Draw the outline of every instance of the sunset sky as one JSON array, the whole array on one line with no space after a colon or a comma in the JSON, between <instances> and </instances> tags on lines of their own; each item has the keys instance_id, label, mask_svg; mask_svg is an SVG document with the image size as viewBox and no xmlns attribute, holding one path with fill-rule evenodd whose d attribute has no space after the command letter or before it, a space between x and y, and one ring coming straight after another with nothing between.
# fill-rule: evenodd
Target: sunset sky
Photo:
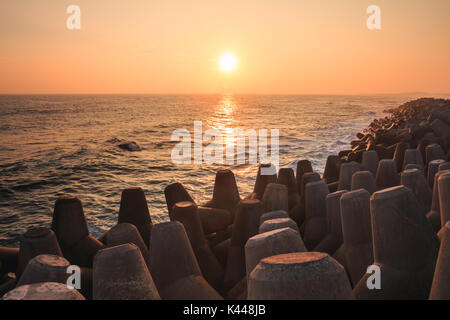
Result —
<instances>
[{"instance_id":1,"label":"sunset sky","mask_svg":"<svg viewBox=\"0 0 450 320\"><path fill-rule=\"evenodd\" d=\"M134 0L130 1L114 0L38 0L1 0L0 5L0 93L188 93L299 94L354 94L419 92L450 93L450 0L227 0ZM366 8L373 3L381 8L382 30L370 31L366 26ZM68 30L66 8L73 3L81 8L81 30ZM236 69L227 72L220 68L219 57L229 52L236 58Z\"/></svg>"}]
</instances>

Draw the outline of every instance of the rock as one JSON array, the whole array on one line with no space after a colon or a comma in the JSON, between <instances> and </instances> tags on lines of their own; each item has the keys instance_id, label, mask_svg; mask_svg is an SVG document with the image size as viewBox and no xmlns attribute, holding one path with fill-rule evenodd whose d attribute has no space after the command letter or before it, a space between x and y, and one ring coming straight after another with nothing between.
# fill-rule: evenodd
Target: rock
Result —
<instances>
[{"instance_id":1,"label":"rock","mask_svg":"<svg viewBox=\"0 0 450 320\"><path fill-rule=\"evenodd\" d=\"M136 151L141 151L142 149L142 148L137 142L133 141L131 142L129 142L118 145L118 147L124 150L135 152Z\"/></svg>"}]
</instances>

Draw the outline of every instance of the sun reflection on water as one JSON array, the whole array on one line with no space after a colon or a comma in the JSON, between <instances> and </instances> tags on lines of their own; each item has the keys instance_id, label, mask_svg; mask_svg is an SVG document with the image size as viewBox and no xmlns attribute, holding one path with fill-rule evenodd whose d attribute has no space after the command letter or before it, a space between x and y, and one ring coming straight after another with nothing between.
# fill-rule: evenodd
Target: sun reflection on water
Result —
<instances>
[{"instance_id":1,"label":"sun reflection on water","mask_svg":"<svg viewBox=\"0 0 450 320\"><path fill-rule=\"evenodd\" d=\"M223 137L224 147L231 147L236 145L235 129L236 122L235 118L235 114L237 109L237 105L233 99L232 95L228 95L223 97L216 107L216 110L214 114L208 121L208 126L212 129L217 130Z\"/></svg>"}]
</instances>

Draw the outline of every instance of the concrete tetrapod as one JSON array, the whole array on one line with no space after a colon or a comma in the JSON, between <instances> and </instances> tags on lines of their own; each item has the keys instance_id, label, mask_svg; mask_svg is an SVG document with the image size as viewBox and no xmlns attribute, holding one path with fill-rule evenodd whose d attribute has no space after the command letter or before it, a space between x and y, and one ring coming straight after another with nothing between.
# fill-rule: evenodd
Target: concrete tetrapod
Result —
<instances>
[{"instance_id":1,"label":"concrete tetrapod","mask_svg":"<svg viewBox=\"0 0 450 320\"><path fill-rule=\"evenodd\" d=\"M435 270L429 298L431 300L450 300L450 222L447 222L443 228L442 232L441 243Z\"/></svg>"},{"instance_id":2,"label":"concrete tetrapod","mask_svg":"<svg viewBox=\"0 0 450 320\"><path fill-rule=\"evenodd\" d=\"M405 166L404 169L405 170L417 169L421 171L424 175L425 174L424 169L422 166L415 164L409 164Z\"/></svg>"},{"instance_id":3,"label":"concrete tetrapod","mask_svg":"<svg viewBox=\"0 0 450 320\"><path fill-rule=\"evenodd\" d=\"M432 198L432 192L423 174L420 170L416 169L410 170L404 170L401 174L401 184L411 189L413 193L416 197L418 201L421 206L424 216L429 210L431 206Z\"/></svg>"},{"instance_id":4,"label":"concrete tetrapod","mask_svg":"<svg viewBox=\"0 0 450 320\"><path fill-rule=\"evenodd\" d=\"M341 162L339 156L335 155L331 155L327 157L327 159L324 171L323 178L324 180L327 184L335 182L339 180L339 174Z\"/></svg>"},{"instance_id":5,"label":"concrete tetrapod","mask_svg":"<svg viewBox=\"0 0 450 320\"><path fill-rule=\"evenodd\" d=\"M137 246L140 250L143 257L146 262L148 262L149 253L148 249L137 228L133 224L127 223L119 223L113 227L106 233L105 238L106 245L110 247L124 244L131 243Z\"/></svg>"},{"instance_id":6,"label":"concrete tetrapod","mask_svg":"<svg viewBox=\"0 0 450 320\"><path fill-rule=\"evenodd\" d=\"M227 210L200 206L197 208L204 231L206 235L217 232L223 232L232 222L231 213ZM171 217L174 205L179 202L189 202L196 203L183 186L182 184L178 183L173 183L166 187L164 191L169 214ZM215 205L214 203L210 203L211 205Z\"/></svg>"},{"instance_id":7,"label":"concrete tetrapod","mask_svg":"<svg viewBox=\"0 0 450 320\"><path fill-rule=\"evenodd\" d=\"M17 280L15 276L15 274L10 272L11 273L9 273L5 275L0 278L0 297L1 297L8 292L12 290L16 287Z\"/></svg>"},{"instance_id":8,"label":"concrete tetrapod","mask_svg":"<svg viewBox=\"0 0 450 320\"><path fill-rule=\"evenodd\" d=\"M372 236L370 214L370 195L365 189L360 189L343 194L340 200L342 228L343 236L343 241L345 260L345 264L349 274L352 284L356 285L363 275L366 273L367 267L373 263L373 257Z\"/></svg>"},{"instance_id":9,"label":"concrete tetrapod","mask_svg":"<svg viewBox=\"0 0 450 320\"><path fill-rule=\"evenodd\" d=\"M450 219L450 173L445 171L439 176L438 180L439 188L439 201L441 221L441 226L445 226L445 225ZM439 238L441 238L441 232L438 232Z\"/></svg>"},{"instance_id":10,"label":"concrete tetrapod","mask_svg":"<svg viewBox=\"0 0 450 320\"><path fill-rule=\"evenodd\" d=\"M0 277L10 272L15 273L16 273L18 267L18 263L19 249L17 248L12 248L4 247L0 246L0 259L1 263L0 268Z\"/></svg>"},{"instance_id":11,"label":"concrete tetrapod","mask_svg":"<svg viewBox=\"0 0 450 320\"><path fill-rule=\"evenodd\" d=\"M59 256L63 256L62 252L57 240L54 232L50 229L42 227L38 227L36 228L32 228L25 232L21 238L20 245L18 260L18 266L16 274L17 278L20 278L23 271L31 259L41 254L51 254Z\"/></svg>"},{"instance_id":12,"label":"concrete tetrapod","mask_svg":"<svg viewBox=\"0 0 450 320\"><path fill-rule=\"evenodd\" d=\"M5 294L2 298L4 300L86 300L77 290L73 289L69 289L66 284L64 284L53 282L45 282L43 283L35 283L33 284L20 286L12 290Z\"/></svg>"},{"instance_id":13,"label":"concrete tetrapod","mask_svg":"<svg viewBox=\"0 0 450 320\"><path fill-rule=\"evenodd\" d=\"M352 177L352 179L351 190L364 189L370 193L371 194L372 194L376 191L376 187L375 180L373 174L369 171L358 171L360 172L355 172Z\"/></svg>"},{"instance_id":14,"label":"concrete tetrapod","mask_svg":"<svg viewBox=\"0 0 450 320\"><path fill-rule=\"evenodd\" d=\"M362 165L364 169L370 171L373 175L375 178L377 171L378 167L379 159L377 152L373 150L363 151Z\"/></svg>"},{"instance_id":15,"label":"concrete tetrapod","mask_svg":"<svg viewBox=\"0 0 450 320\"><path fill-rule=\"evenodd\" d=\"M411 190L404 186L398 186L375 192L371 199L371 217L373 233L374 265L380 267L380 282L381 288L376 290L370 290L367 285L370 280L371 274L365 274L353 290L357 299L427 299L429 294L439 247L439 241L431 225L420 210L417 200Z\"/></svg>"},{"instance_id":16,"label":"concrete tetrapod","mask_svg":"<svg viewBox=\"0 0 450 320\"><path fill-rule=\"evenodd\" d=\"M439 160L434 160L429 162L428 164L427 177L427 181L430 188L433 188L434 183L435 175L439 170L440 165L446 163L446 160L438 159Z\"/></svg>"},{"instance_id":17,"label":"concrete tetrapod","mask_svg":"<svg viewBox=\"0 0 450 320\"><path fill-rule=\"evenodd\" d=\"M186 201L195 203L194 199L193 199L181 183L174 183L165 187L164 192L167 206L169 215L169 217L172 213L173 208L176 203Z\"/></svg>"},{"instance_id":18,"label":"concrete tetrapod","mask_svg":"<svg viewBox=\"0 0 450 320\"><path fill-rule=\"evenodd\" d=\"M261 164L258 169L258 171L255 183L253 192L246 199L256 199L261 200L266 188L269 183L277 183L278 181L277 175L275 167L270 164Z\"/></svg>"},{"instance_id":19,"label":"concrete tetrapod","mask_svg":"<svg viewBox=\"0 0 450 320\"><path fill-rule=\"evenodd\" d=\"M300 197L298 193L298 189L296 181L294 172L292 168L282 168L279 170L278 177L278 183L286 186L288 190L288 207L290 211L300 200Z\"/></svg>"},{"instance_id":20,"label":"concrete tetrapod","mask_svg":"<svg viewBox=\"0 0 450 320\"><path fill-rule=\"evenodd\" d=\"M339 182L338 190L349 190L351 189L352 177L354 173L361 170L361 165L358 163L353 161L348 163L343 163L341 166Z\"/></svg>"},{"instance_id":21,"label":"concrete tetrapod","mask_svg":"<svg viewBox=\"0 0 450 320\"><path fill-rule=\"evenodd\" d=\"M64 257L48 254L41 254L31 259L24 270L24 271L18 282L17 286L29 284L47 282L56 282L66 284L69 275L67 272L70 264Z\"/></svg>"},{"instance_id":22,"label":"concrete tetrapod","mask_svg":"<svg viewBox=\"0 0 450 320\"><path fill-rule=\"evenodd\" d=\"M172 212L171 221L178 221L182 223L185 229L203 275L206 280L215 288L219 288L222 283L224 275L224 270L209 246L208 242L206 240L196 205L191 202L179 202L174 205Z\"/></svg>"},{"instance_id":23,"label":"concrete tetrapod","mask_svg":"<svg viewBox=\"0 0 450 320\"><path fill-rule=\"evenodd\" d=\"M235 286L245 275L245 245L248 239L258 233L258 228L262 210L262 205L260 201L255 199L247 199L240 202L237 209L235 219L227 260L224 282L225 289L228 290Z\"/></svg>"},{"instance_id":24,"label":"concrete tetrapod","mask_svg":"<svg viewBox=\"0 0 450 320\"><path fill-rule=\"evenodd\" d=\"M259 227L258 233L260 234L263 233L274 230L288 227L297 232L300 234L297 224L291 219L289 218L275 218L277 219L272 219L264 221Z\"/></svg>"},{"instance_id":25,"label":"concrete tetrapod","mask_svg":"<svg viewBox=\"0 0 450 320\"><path fill-rule=\"evenodd\" d=\"M290 253L273 256L262 259L250 274L248 289L248 300L335 300L354 299L349 281L343 267L326 253L308 252L303 252L299 253Z\"/></svg>"},{"instance_id":26,"label":"concrete tetrapod","mask_svg":"<svg viewBox=\"0 0 450 320\"><path fill-rule=\"evenodd\" d=\"M118 223L124 223L122 222L130 223L136 226L140 233L143 239L147 246L149 245L152 222L147 203L144 191L140 188L129 188L122 191L118 220Z\"/></svg>"},{"instance_id":27,"label":"concrete tetrapod","mask_svg":"<svg viewBox=\"0 0 450 320\"><path fill-rule=\"evenodd\" d=\"M218 300L222 298L209 284L203 277L201 271L184 227L179 221L159 223L155 225L152 231L150 249L150 260L149 267L154 279L162 300Z\"/></svg>"},{"instance_id":28,"label":"concrete tetrapod","mask_svg":"<svg viewBox=\"0 0 450 320\"><path fill-rule=\"evenodd\" d=\"M431 161L440 159L445 160L446 158L446 156L440 145L438 144L433 143L426 146L425 150L426 158L426 164L428 165Z\"/></svg>"},{"instance_id":29,"label":"concrete tetrapod","mask_svg":"<svg viewBox=\"0 0 450 320\"><path fill-rule=\"evenodd\" d=\"M423 168L424 167L424 163L421 152L419 150L415 149L407 149L406 151L405 149L403 168L405 168L409 164L413 164L418 165Z\"/></svg>"},{"instance_id":30,"label":"concrete tetrapod","mask_svg":"<svg viewBox=\"0 0 450 320\"><path fill-rule=\"evenodd\" d=\"M400 181L400 177L397 171L396 161L389 159L384 159L379 162L379 164L375 181L378 189L383 189L398 185Z\"/></svg>"},{"instance_id":31,"label":"concrete tetrapod","mask_svg":"<svg viewBox=\"0 0 450 320\"><path fill-rule=\"evenodd\" d=\"M439 165L439 171L450 170L450 161L448 161L449 160L449 159L446 161L448 162L443 163ZM450 150L449 153L450 155Z\"/></svg>"},{"instance_id":32,"label":"concrete tetrapod","mask_svg":"<svg viewBox=\"0 0 450 320\"><path fill-rule=\"evenodd\" d=\"M312 251L319 252L324 252L333 255L339 248L343 244L342 227L340 209L340 200L342 195L348 192L347 190L343 190L328 194L326 198L326 211L328 227L327 228L327 234L324 238Z\"/></svg>"},{"instance_id":33,"label":"concrete tetrapod","mask_svg":"<svg viewBox=\"0 0 450 320\"><path fill-rule=\"evenodd\" d=\"M260 261L261 259L275 255L296 252L306 252L307 250L298 232L296 232L290 228L281 228L283 229L278 229L259 234L254 236L248 240L245 246L246 270L247 280L253 270Z\"/></svg>"},{"instance_id":34,"label":"concrete tetrapod","mask_svg":"<svg viewBox=\"0 0 450 320\"><path fill-rule=\"evenodd\" d=\"M404 142L400 142L396 144L396 147L393 158L395 161L397 165L397 171L400 172L402 171L404 160L405 151L408 149L409 149L410 145L408 143Z\"/></svg>"},{"instance_id":35,"label":"concrete tetrapod","mask_svg":"<svg viewBox=\"0 0 450 320\"><path fill-rule=\"evenodd\" d=\"M303 173L300 192L301 196L300 197L300 201L289 213L290 217L300 226L302 225L305 219L305 214L306 192L306 184L311 183L309 182L319 181L321 180L319 174L314 172L308 172L304 174Z\"/></svg>"},{"instance_id":36,"label":"concrete tetrapod","mask_svg":"<svg viewBox=\"0 0 450 320\"><path fill-rule=\"evenodd\" d=\"M219 170L216 174L213 193L213 198L209 202L205 204L205 207L209 207L218 209L222 209L226 210L230 213L229 224L233 222L236 209L239 202L241 200L234 175L232 171L227 169Z\"/></svg>"},{"instance_id":37,"label":"concrete tetrapod","mask_svg":"<svg viewBox=\"0 0 450 320\"><path fill-rule=\"evenodd\" d=\"M278 210L282 210L287 211L289 210L288 201L288 190L285 185L273 183L269 183L267 186L261 201L262 203L263 213Z\"/></svg>"},{"instance_id":38,"label":"concrete tetrapod","mask_svg":"<svg viewBox=\"0 0 450 320\"><path fill-rule=\"evenodd\" d=\"M433 187L433 192L431 208L429 212L426 214L427 218L430 222L433 227L433 228L437 233L441 228L441 218L440 209L439 190L439 186L438 179L441 175L445 174L450 173L450 170L445 170L441 171L438 171L435 175L435 177Z\"/></svg>"},{"instance_id":39,"label":"concrete tetrapod","mask_svg":"<svg viewBox=\"0 0 450 320\"><path fill-rule=\"evenodd\" d=\"M283 218L289 218L289 216L287 212L282 210L277 210L275 211L267 212L262 214L260 218L259 225L263 224L265 221L274 219Z\"/></svg>"},{"instance_id":40,"label":"concrete tetrapod","mask_svg":"<svg viewBox=\"0 0 450 320\"><path fill-rule=\"evenodd\" d=\"M81 202L78 198L61 198L55 201L55 205L51 229L54 231L63 254L71 263L83 267L91 267L93 258L97 251L104 248L104 245L99 241L90 235L84 214Z\"/></svg>"},{"instance_id":41,"label":"concrete tetrapod","mask_svg":"<svg viewBox=\"0 0 450 320\"><path fill-rule=\"evenodd\" d=\"M312 173L313 171L312 166L309 160L300 160L297 162L296 173L296 177L297 187L300 197L303 189L303 177L305 173Z\"/></svg>"},{"instance_id":42,"label":"concrete tetrapod","mask_svg":"<svg viewBox=\"0 0 450 320\"><path fill-rule=\"evenodd\" d=\"M306 185L305 198L305 220L302 226L303 230L303 239L306 247L310 250L320 243L327 233L328 224L326 218L326 198L329 193L327 185L324 181L318 181L314 182L311 182Z\"/></svg>"},{"instance_id":43,"label":"concrete tetrapod","mask_svg":"<svg viewBox=\"0 0 450 320\"><path fill-rule=\"evenodd\" d=\"M151 275L140 251L136 245L132 244L125 244L100 250L96 255L94 259L93 272L93 300L160 300L160 297Z\"/></svg>"}]
</instances>

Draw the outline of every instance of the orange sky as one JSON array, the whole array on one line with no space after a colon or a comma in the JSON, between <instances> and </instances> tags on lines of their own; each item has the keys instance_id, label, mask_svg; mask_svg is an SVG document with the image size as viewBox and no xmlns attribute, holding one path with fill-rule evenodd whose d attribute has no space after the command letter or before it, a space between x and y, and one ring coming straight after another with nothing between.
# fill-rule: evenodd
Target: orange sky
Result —
<instances>
[{"instance_id":1,"label":"orange sky","mask_svg":"<svg viewBox=\"0 0 450 320\"><path fill-rule=\"evenodd\" d=\"M69 0L1 0L0 5L0 93L225 93L286 94L349 94L413 92L450 93L450 0L244 0L131 0ZM371 3L381 7L382 31L369 31L366 26L366 9ZM71 31L66 28L66 7L71 4L80 5L82 18L80 31ZM215 60L224 52L233 52L238 60L238 69L228 74L220 71Z\"/></svg>"}]
</instances>

